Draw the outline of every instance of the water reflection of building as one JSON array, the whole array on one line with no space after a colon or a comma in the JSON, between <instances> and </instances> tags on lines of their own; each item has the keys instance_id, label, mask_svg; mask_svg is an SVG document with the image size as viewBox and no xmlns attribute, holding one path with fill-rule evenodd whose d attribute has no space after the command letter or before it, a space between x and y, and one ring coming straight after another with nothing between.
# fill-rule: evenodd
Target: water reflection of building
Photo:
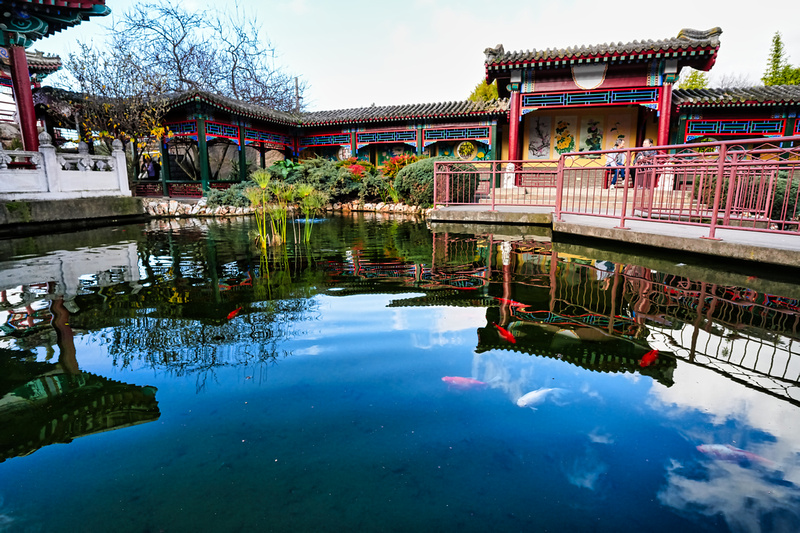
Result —
<instances>
[{"instance_id":1,"label":"water reflection of building","mask_svg":"<svg viewBox=\"0 0 800 533\"><path fill-rule=\"evenodd\" d=\"M666 372L654 378L666 384L671 381L671 369L676 359L707 367L731 379L795 403L800 403L800 357L795 346L800 318L797 300L737 287L712 284L639 266L592 259L574 254L560 254L547 243L520 241L496 241L492 235L485 238L453 238L440 234L434 236L434 249L439 251L432 269L432 277L454 270L489 281L487 293L498 301L487 312L487 326L479 331L478 352L501 349L569 359L575 364L596 369L636 370L642 373ZM637 368L637 359L652 347L661 353L651 367ZM516 342L509 342L499 335L496 324L513 334ZM481 261L466 261L478 257Z\"/></svg>"},{"instance_id":2,"label":"water reflection of building","mask_svg":"<svg viewBox=\"0 0 800 533\"><path fill-rule=\"evenodd\" d=\"M131 385L85 372L73 373L59 365L21 359L3 349L0 353L0 444L0 462L13 457L27 455L47 445L70 442L75 438L157 420L160 414L155 397L155 387Z\"/></svg>"},{"instance_id":3,"label":"water reflection of building","mask_svg":"<svg viewBox=\"0 0 800 533\"><path fill-rule=\"evenodd\" d=\"M68 443L78 437L156 420L160 415L155 398L156 388L131 385L81 371L78 362L73 331L69 324L70 312L61 296L47 292L41 296L50 298L48 326L54 331L59 351L57 363L40 362L29 352L0 348L0 461L17 456L27 455L46 445L57 443ZM21 332L24 335L47 326L42 323Z\"/></svg>"}]
</instances>

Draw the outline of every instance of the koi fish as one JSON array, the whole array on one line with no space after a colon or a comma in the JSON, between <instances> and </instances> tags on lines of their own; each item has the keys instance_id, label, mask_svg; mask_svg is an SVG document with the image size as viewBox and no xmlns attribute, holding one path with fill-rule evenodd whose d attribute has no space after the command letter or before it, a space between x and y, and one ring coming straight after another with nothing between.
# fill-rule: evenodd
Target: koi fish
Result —
<instances>
[{"instance_id":1,"label":"koi fish","mask_svg":"<svg viewBox=\"0 0 800 533\"><path fill-rule=\"evenodd\" d=\"M732 462L747 462L760 464L766 466L774 466L775 463L756 454L748 451L737 448L731 445L709 444L703 444L696 447L697 450L715 459Z\"/></svg>"},{"instance_id":2,"label":"koi fish","mask_svg":"<svg viewBox=\"0 0 800 533\"><path fill-rule=\"evenodd\" d=\"M641 367L646 367L652 364L657 360L659 351L655 349L645 353L639 363Z\"/></svg>"},{"instance_id":3,"label":"koi fish","mask_svg":"<svg viewBox=\"0 0 800 533\"><path fill-rule=\"evenodd\" d=\"M505 340L511 343L516 343L516 339L512 333L506 329L502 327L496 323L493 323L497 329L500 336Z\"/></svg>"},{"instance_id":4,"label":"koi fish","mask_svg":"<svg viewBox=\"0 0 800 533\"><path fill-rule=\"evenodd\" d=\"M523 307L526 305L519 302L512 300L499 297L495 297L495 301L496 300L502 304L505 304L514 307Z\"/></svg>"},{"instance_id":5,"label":"koi fish","mask_svg":"<svg viewBox=\"0 0 800 533\"><path fill-rule=\"evenodd\" d=\"M242 309L242 307L237 307L237 308L230 312L227 316L227 320L230 320L237 316Z\"/></svg>"},{"instance_id":6,"label":"koi fish","mask_svg":"<svg viewBox=\"0 0 800 533\"><path fill-rule=\"evenodd\" d=\"M454 376L446 376L441 379L446 383L451 386L464 389L471 388L476 388L483 387L487 385L487 383L471 378L462 377Z\"/></svg>"},{"instance_id":7,"label":"koi fish","mask_svg":"<svg viewBox=\"0 0 800 533\"><path fill-rule=\"evenodd\" d=\"M536 410L535 406L541 404L546 400L548 395L555 394L562 391L564 389L552 388L542 388L529 392L517 399L516 404L520 407L528 407L534 410Z\"/></svg>"},{"instance_id":8,"label":"koi fish","mask_svg":"<svg viewBox=\"0 0 800 533\"><path fill-rule=\"evenodd\" d=\"M756 280L759 278L756 276L749 276L747 279L748 282L751 282Z\"/></svg>"}]
</instances>

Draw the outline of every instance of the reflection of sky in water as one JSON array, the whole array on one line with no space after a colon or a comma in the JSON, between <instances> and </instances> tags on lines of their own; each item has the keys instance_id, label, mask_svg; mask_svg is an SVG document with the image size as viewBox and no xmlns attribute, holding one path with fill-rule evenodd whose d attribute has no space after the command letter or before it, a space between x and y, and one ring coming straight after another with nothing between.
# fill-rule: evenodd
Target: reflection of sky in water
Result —
<instances>
[{"instance_id":1,"label":"reflection of sky in water","mask_svg":"<svg viewBox=\"0 0 800 533\"><path fill-rule=\"evenodd\" d=\"M773 531L796 531L800 498L800 415L797 407L781 400L745 387L732 385L730 381L706 369L682 363L676 370L674 387L667 388L653 381L649 402L653 409L664 414L692 444L728 444L746 450L766 459L763 463L754 461L735 462L702 458L688 465L674 459L667 467L667 482L658 497L663 503L683 512L698 512L710 516L721 514L733 531L760 531L765 520L774 521Z\"/></svg>"},{"instance_id":2,"label":"reflection of sky in water","mask_svg":"<svg viewBox=\"0 0 800 533\"><path fill-rule=\"evenodd\" d=\"M98 530L111 524L121 531L280 530L637 531L796 531L800 525L800 409L787 402L737 384L714 372L679 360L669 388L640 373L597 372L558 358L559 345L584 341L541 333L548 357L494 348L478 354L479 333L498 335L484 307L403 306L402 301L420 296L420 292L350 295L333 287L312 298L301 320L285 319L274 360L241 356L261 347L271 302L259 301L223 324L226 342L199 347L213 352L219 365L204 371L197 345L173 347L187 360L196 357L198 363L186 372L140 353L124 365L112 363L109 353L113 329L75 334L80 369L131 384L156 386L161 417L155 422L83 437L0 463L0 530ZM730 444L774 462L726 461L699 452L700 444ZM464 386L441 380L444 376L478 379L486 385ZM611 344L584 342L587 352L614 352ZM37 359L53 361L53 349L36 348ZM659 334L692 335L688 328ZM712 335L699 332L703 346ZM526 407L517 400L532 393Z\"/></svg>"}]
</instances>

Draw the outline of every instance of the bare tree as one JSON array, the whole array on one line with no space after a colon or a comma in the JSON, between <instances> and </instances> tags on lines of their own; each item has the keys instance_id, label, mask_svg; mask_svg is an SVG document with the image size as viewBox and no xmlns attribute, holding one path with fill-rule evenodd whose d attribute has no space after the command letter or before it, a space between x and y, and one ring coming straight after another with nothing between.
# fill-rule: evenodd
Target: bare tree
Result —
<instances>
[{"instance_id":1,"label":"bare tree","mask_svg":"<svg viewBox=\"0 0 800 533\"><path fill-rule=\"evenodd\" d=\"M724 73L716 79L712 79L712 86L718 88L738 88L751 87L761 84L754 82L748 75L741 73Z\"/></svg>"},{"instance_id":2,"label":"bare tree","mask_svg":"<svg viewBox=\"0 0 800 533\"><path fill-rule=\"evenodd\" d=\"M221 94L243 101L285 111L296 110L297 104L295 96L294 77L277 65L275 49L269 41L261 36L261 26L256 17L244 10L235 1L230 9L223 11L191 12L168 0L151 0L137 4L125 13L110 29L114 48L128 51L142 70L157 73L165 79L171 91L178 92L195 89ZM305 83L300 83L300 94L305 88Z\"/></svg>"},{"instance_id":3,"label":"bare tree","mask_svg":"<svg viewBox=\"0 0 800 533\"><path fill-rule=\"evenodd\" d=\"M116 53L103 53L88 43L78 43L79 51L69 55L64 66L72 79L64 83L63 89L71 89L71 91L58 90L51 92L49 99L51 113L66 127L78 126L85 139L103 140L110 146L112 139L136 139L158 134L162 117L167 110L166 79L157 73L146 71L135 61L127 50L118 49Z\"/></svg>"}]
</instances>

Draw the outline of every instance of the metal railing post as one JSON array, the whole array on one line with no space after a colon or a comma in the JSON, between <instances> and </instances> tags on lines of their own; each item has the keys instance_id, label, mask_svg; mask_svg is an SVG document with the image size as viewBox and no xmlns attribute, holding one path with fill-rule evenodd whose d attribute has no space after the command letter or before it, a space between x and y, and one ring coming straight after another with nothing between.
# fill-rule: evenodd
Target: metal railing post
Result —
<instances>
[{"instance_id":1,"label":"metal railing post","mask_svg":"<svg viewBox=\"0 0 800 533\"><path fill-rule=\"evenodd\" d=\"M722 143L720 147L715 187L714 200L709 231L709 235L700 237L713 240L722 240L715 236L715 234L717 223L717 219L719 212L719 206L721 198L722 183L724 176L725 159L727 155L727 144Z\"/></svg>"},{"instance_id":2,"label":"metal railing post","mask_svg":"<svg viewBox=\"0 0 800 533\"><path fill-rule=\"evenodd\" d=\"M435 207L437 204L437 194L438 188L439 172L438 167L439 169L439 162L434 162L434 168L433 191L433 206Z\"/></svg>"},{"instance_id":3,"label":"metal railing post","mask_svg":"<svg viewBox=\"0 0 800 533\"><path fill-rule=\"evenodd\" d=\"M630 229L625 226L625 221L627 213L627 202L629 189L627 185L630 177L630 151L626 149L625 156L625 167L623 179L623 200L622 211L620 217L620 225L615 227L615 229ZM616 210L616 200L615 202L615 212Z\"/></svg>"},{"instance_id":4,"label":"metal railing post","mask_svg":"<svg viewBox=\"0 0 800 533\"><path fill-rule=\"evenodd\" d=\"M490 191L491 205L490 209L491 211L495 211L495 192L497 187L496 187L494 182L491 183Z\"/></svg>"},{"instance_id":5,"label":"metal railing post","mask_svg":"<svg viewBox=\"0 0 800 533\"><path fill-rule=\"evenodd\" d=\"M555 209L554 213L556 220L560 222L562 220L561 216L563 196L564 176L563 177L565 155L561 155L559 158L556 171L556 194Z\"/></svg>"},{"instance_id":6,"label":"metal railing post","mask_svg":"<svg viewBox=\"0 0 800 533\"><path fill-rule=\"evenodd\" d=\"M723 217L723 226L730 226L730 221L733 199L734 201L734 192L737 187L737 177L736 175L738 154L733 154L732 156L729 183L727 189L727 195L725 209Z\"/></svg>"}]
</instances>

